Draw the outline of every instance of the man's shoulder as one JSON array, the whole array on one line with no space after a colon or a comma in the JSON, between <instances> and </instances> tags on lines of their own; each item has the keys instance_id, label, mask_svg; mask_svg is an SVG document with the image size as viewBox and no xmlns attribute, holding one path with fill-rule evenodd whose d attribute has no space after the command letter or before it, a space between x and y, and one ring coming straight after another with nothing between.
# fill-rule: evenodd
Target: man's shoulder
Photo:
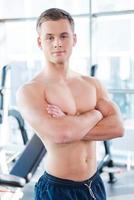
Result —
<instances>
[{"instance_id":1,"label":"man's shoulder","mask_svg":"<svg viewBox=\"0 0 134 200\"><path fill-rule=\"evenodd\" d=\"M96 88L100 88L102 85L101 81L97 78L89 75L85 75L75 72L74 75L74 79L80 81L82 81L83 83L83 81L90 85L94 86Z\"/></svg>"},{"instance_id":2,"label":"man's shoulder","mask_svg":"<svg viewBox=\"0 0 134 200\"><path fill-rule=\"evenodd\" d=\"M81 75L81 78L85 81L96 86L96 85L100 84L100 81L95 77L90 76L86 75Z\"/></svg>"},{"instance_id":3,"label":"man's shoulder","mask_svg":"<svg viewBox=\"0 0 134 200\"><path fill-rule=\"evenodd\" d=\"M42 88L43 90L43 88L45 84L43 83L43 79L41 73L37 75L30 80L28 81L19 88L18 91L21 91L22 93L33 92L35 91L37 94L37 90L39 92Z\"/></svg>"},{"instance_id":4,"label":"man's shoulder","mask_svg":"<svg viewBox=\"0 0 134 200\"><path fill-rule=\"evenodd\" d=\"M97 80L96 78L89 75L84 75L80 73L75 71L71 71L72 78L73 77L78 79L82 79L89 82L90 80L91 82Z\"/></svg>"},{"instance_id":5,"label":"man's shoulder","mask_svg":"<svg viewBox=\"0 0 134 200\"><path fill-rule=\"evenodd\" d=\"M94 87L96 90L98 97L101 93L102 96L105 92L106 95L107 92L105 87L99 79L95 77L89 76L82 76L83 80L85 80L89 85Z\"/></svg>"},{"instance_id":6,"label":"man's shoulder","mask_svg":"<svg viewBox=\"0 0 134 200\"><path fill-rule=\"evenodd\" d=\"M32 81L27 82L21 86L19 88L17 92L25 93L36 90L39 84L37 82L30 80Z\"/></svg>"},{"instance_id":7,"label":"man's shoulder","mask_svg":"<svg viewBox=\"0 0 134 200\"><path fill-rule=\"evenodd\" d=\"M16 95L17 99L30 98L33 96L38 94L39 97L43 92L43 84L39 81L35 79L33 79L29 81L21 86L17 91Z\"/></svg>"}]
</instances>

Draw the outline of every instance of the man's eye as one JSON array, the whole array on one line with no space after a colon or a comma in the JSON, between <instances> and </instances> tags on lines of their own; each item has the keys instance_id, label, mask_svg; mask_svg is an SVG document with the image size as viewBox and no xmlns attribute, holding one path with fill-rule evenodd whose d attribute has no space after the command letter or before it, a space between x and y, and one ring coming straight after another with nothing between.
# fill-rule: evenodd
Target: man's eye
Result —
<instances>
[{"instance_id":1,"label":"man's eye","mask_svg":"<svg viewBox=\"0 0 134 200\"><path fill-rule=\"evenodd\" d=\"M62 35L61 38L63 39L68 38L68 35Z\"/></svg>"},{"instance_id":2,"label":"man's eye","mask_svg":"<svg viewBox=\"0 0 134 200\"><path fill-rule=\"evenodd\" d=\"M46 39L52 41L54 38L55 37L51 36Z\"/></svg>"}]
</instances>

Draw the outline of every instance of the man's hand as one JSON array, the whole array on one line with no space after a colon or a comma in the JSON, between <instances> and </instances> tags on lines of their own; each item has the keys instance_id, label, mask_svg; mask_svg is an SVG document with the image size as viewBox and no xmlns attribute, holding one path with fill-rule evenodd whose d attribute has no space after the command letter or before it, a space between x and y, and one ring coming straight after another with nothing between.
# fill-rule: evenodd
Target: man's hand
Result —
<instances>
[{"instance_id":1,"label":"man's hand","mask_svg":"<svg viewBox=\"0 0 134 200\"><path fill-rule=\"evenodd\" d=\"M46 109L49 115L50 114L52 117L57 118L65 116L65 114L58 106L50 104L49 103Z\"/></svg>"}]
</instances>

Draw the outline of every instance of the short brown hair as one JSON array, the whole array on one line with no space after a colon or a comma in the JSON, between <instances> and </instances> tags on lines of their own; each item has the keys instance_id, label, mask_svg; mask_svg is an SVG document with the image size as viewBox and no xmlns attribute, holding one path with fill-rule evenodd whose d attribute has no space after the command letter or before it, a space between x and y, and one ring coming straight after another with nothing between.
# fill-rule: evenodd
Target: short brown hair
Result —
<instances>
[{"instance_id":1,"label":"short brown hair","mask_svg":"<svg viewBox=\"0 0 134 200\"><path fill-rule=\"evenodd\" d=\"M36 29L38 33L40 33L40 29L43 22L51 20L56 21L62 19L67 19L69 22L71 26L73 33L74 31L74 21L72 17L67 11L57 8L51 8L47 10L46 10L43 12L41 14L37 20Z\"/></svg>"}]
</instances>

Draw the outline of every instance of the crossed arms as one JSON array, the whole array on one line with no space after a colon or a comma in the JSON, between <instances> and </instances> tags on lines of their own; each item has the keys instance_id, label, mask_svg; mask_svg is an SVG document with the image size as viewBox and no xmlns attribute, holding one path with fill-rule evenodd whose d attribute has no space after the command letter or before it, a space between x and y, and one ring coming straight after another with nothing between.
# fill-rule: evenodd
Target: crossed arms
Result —
<instances>
[{"instance_id":1,"label":"crossed arms","mask_svg":"<svg viewBox=\"0 0 134 200\"><path fill-rule=\"evenodd\" d=\"M44 99L43 93L38 90L38 94L37 96L36 84L34 87L30 85L26 85L18 91L17 98L18 105L20 109L23 116L42 139L48 139L55 143L66 143L75 141L80 140L104 140L123 136L123 129L122 120L118 108L111 102L106 98L100 98L97 103L96 108L92 110L82 114L73 116L64 114L60 108L54 105L49 105Z\"/></svg>"},{"instance_id":2,"label":"crossed arms","mask_svg":"<svg viewBox=\"0 0 134 200\"><path fill-rule=\"evenodd\" d=\"M106 99L100 99L96 107L96 109L90 111L79 116L78 118L82 120L81 116L84 116L83 120L85 120L87 117L90 121L88 124L87 129L83 129L84 133L82 134L80 134L80 139L85 140L105 140L123 136L123 130L122 121L118 107L112 102L111 102ZM57 106L53 105L48 105L47 110L50 115L55 118L59 118L65 116L64 112ZM78 135L76 132L76 139L74 138L76 140L78 139ZM85 130L87 130L87 132L85 135ZM83 121L79 122L82 123L83 123ZM69 138L72 139L72 138L73 137Z\"/></svg>"}]
</instances>

